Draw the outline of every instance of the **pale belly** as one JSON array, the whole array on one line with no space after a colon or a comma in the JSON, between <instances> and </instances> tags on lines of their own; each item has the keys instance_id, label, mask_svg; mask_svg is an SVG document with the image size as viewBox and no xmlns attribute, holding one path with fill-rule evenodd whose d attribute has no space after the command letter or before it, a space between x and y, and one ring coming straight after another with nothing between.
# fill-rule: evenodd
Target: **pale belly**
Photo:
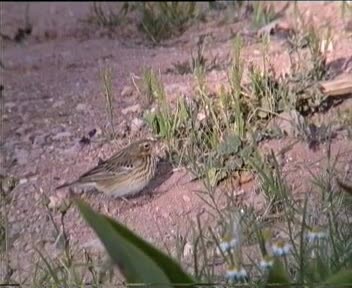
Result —
<instances>
[{"instance_id":1,"label":"pale belly","mask_svg":"<svg viewBox=\"0 0 352 288\"><path fill-rule=\"evenodd\" d=\"M123 197L136 194L146 187L149 182L149 178L148 180L136 182L136 181L128 185L118 185L109 188L98 185L96 185L96 188L106 194L116 198L121 197Z\"/></svg>"}]
</instances>

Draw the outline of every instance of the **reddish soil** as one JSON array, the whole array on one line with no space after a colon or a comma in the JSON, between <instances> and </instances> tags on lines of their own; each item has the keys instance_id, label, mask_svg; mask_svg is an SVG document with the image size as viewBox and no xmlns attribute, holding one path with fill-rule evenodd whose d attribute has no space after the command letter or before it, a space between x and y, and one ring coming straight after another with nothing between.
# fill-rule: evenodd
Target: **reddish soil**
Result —
<instances>
[{"instance_id":1,"label":"reddish soil","mask_svg":"<svg viewBox=\"0 0 352 288\"><path fill-rule=\"evenodd\" d=\"M141 117L141 113L121 114L122 109L143 101L135 91L130 95L121 95L124 88L132 85L130 75L140 75L145 66L160 72L171 102L180 94L192 96L193 78L189 75L181 76L166 72L174 63L189 60L200 35L209 33L213 36L206 47L206 56L210 58L217 56L220 62L226 62L231 52L232 33L238 31L244 36L246 47L243 52L243 59L260 65L262 58L260 51L261 43L256 39L246 23L221 23L216 20L194 25L181 36L156 47L150 46L141 33L131 28L130 37L126 36L127 27L110 34L80 20L88 16L90 4L85 3L31 3L29 15L33 28L32 34L20 43L3 40L1 58L6 69L1 68L1 82L4 86L4 111L2 116L1 174L11 174L23 179L20 185L13 191L15 200L11 206L9 216L11 234L14 238L10 253L16 276L27 275L33 265L34 245L44 244L48 254L55 255L51 225L46 216L47 212L40 203L41 192L51 196L66 192L54 190L56 186L74 179L97 163L99 157L105 159L140 135L130 134L111 143L95 135L90 145L80 145L79 140L94 128L102 130L106 124L105 100L102 94L101 67L107 62L113 69L113 80L115 125L124 130L123 121L128 122L137 117ZM188 218L192 219L203 210L209 208L194 192L203 189L201 182L190 182L192 177L182 168L169 175L157 176L154 184L140 196L132 199L127 203L121 200L112 200L98 193L85 193L81 196L96 209L117 219L159 247L166 243L171 247L179 230L183 233L188 230ZM328 62L338 71L352 73L352 44L344 29L344 23L340 15L339 3L330 2L326 3L300 2L299 6L307 18L309 13L317 25L323 27L327 22L332 26L334 47L328 56ZM309 177L308 168L324 167L326 154L325 146L313 153L305 143L297 143L286 154L283 169L293 187L303 193L308 185L301 185ZM95 236L79 215L77 209L72 208L66 218L66 227L72 243L78 247L86 246ZM23 27L25 4L1 3L1 33L14 36L19 27ZM278 74L289 70L289 58L282 40L273 38L270 44L269 59ZM344 153L342 168L351 169L351 141L342 135L333 140L332 150L334 155L339 151ZM208 74L209 87L216 90L226 81L226 71L213 71ZM260 205L252 183L244 186L245 192L244 203ZM265 142L263 146L277 151L288 143L289 139ZM289 24L292 17L292 9L288 9L283 19ZM346 100L340 107L351 107L351 100ZM330 110L328 115L334 116L336 110ZM145 129L140 133L145 135L150 132Z\"/></svg>"}]
</instances>

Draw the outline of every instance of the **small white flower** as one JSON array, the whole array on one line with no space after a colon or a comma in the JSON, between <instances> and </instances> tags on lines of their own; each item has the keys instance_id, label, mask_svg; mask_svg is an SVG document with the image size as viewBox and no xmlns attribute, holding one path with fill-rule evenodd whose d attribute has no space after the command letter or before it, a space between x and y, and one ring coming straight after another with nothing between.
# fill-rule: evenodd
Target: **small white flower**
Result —
<instances>
[{"instance_id":1,"label":"small white flower","mask_svg":"<svg viewBox=\"0 0 352 288\"><path fill-rule=\"evenodd\" d=\"M226 272L226 279L233 282L238 281L247 281L248 279L248 275L246 271L243 267L240 267L230 266L228 270Z\"/></svg>"},{"instance_id":2,"label":"small white flower","mask_svg":"<svg viewBox=\"0 0 352 288\"><path fill-rule=\"evenodd\" d=\"M291 249L292 248L290 244L282 240L281 240L274 242L272 245L272 251L274 256L283 256L288 255Z\"/></svg>"},{"instance_id":3,"label":"small white flower","mask_svg":"<svg viewBox=\"0 0 352 288\"><path fill-rule=\"evenodd\" d=\"M217 255L221 255L220 249L223 253L229 252L231 249L236 248L236 247L239 243L238 239L237 238L233 238L231 239L228 237L224 237L220 243L216 250Z\"/></svg>"},{"instance_id":4,"label":"small white flower","mask_svg":"<svg viewBox=\"0 0 352 288\"><path fill-rule=\"evenodd\" d=\"M318 240L325 239L327 235L327 234L318 227L314 227L308 231L307 234L307 238L309 242L314 242Z\"/></svg>"},{"instance_id":5,"label":"small white flower","mask_svg":"<svg viewBox=\"0 0 352 288\"><path fill-rule=\"evenodd\" d=\"M220 243L219 246L216 251L217 251L217 255L221 255L221 250L224 253L228 252L231 248L230 244L231 243L227 242L224 241Z\"/></svg>"},{"instance_id":6,"label":"small white flower","mask_svg":"<svg viewBox=\"0 0 352 288\"><path fill-rule=\"evenodd\" d=\"M230 243L229 243L231 248L236 248L239 244L239 240L236 238L232 238L234 239L231 239Z\"/></svg>"},{"instance_id":7,"label":"small white flower","mask_svg":"<svg viewBox=\"0 0 352 288\"><path fill-rule=\"evenodd\" d=\"M273 259L273 258L267 255L268 256L264 256L260 263L260 267L262 270L266 270L270 269L273 265L274 260Z\"/></svg>"}]
</instances>

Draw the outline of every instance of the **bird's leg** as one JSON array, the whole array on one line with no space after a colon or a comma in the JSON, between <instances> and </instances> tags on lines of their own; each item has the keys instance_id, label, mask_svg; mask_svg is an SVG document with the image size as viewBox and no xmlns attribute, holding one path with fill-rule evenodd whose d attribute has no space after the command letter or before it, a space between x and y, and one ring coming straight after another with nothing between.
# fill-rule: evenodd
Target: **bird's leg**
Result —
<instances>
[{"instance_id":1,"label":"bird's leg","mask_svg":"<svg viewBox=\"0 0 352 288\"><path fill-rule=\"evenodd\" d=\"M106 214L109 214L110 209L109 205L110 201L107 202L109 203L103 203L103 208Z\"/></svg>"},{"instance_id":2,"label":"bird's leg","mask_svg":"<svg viewBox=\"0 0 352 288\"><path fill-rule=\"evenodd\" d=\"M152 198L154 194L152 189L149 189L146 194L149 196L149 200L152 199Z\"/></svg>"},{"instance_id":3,"label":"bird's leg","mask_svg":"<svg viewBox=\"0 0 352 288\"><path fill-rule=\"evenodd\" d=\"M128 204L131 204L131 201L126 198L122 196L120 198L125 202Z\"/></svg>"}]
</instances>

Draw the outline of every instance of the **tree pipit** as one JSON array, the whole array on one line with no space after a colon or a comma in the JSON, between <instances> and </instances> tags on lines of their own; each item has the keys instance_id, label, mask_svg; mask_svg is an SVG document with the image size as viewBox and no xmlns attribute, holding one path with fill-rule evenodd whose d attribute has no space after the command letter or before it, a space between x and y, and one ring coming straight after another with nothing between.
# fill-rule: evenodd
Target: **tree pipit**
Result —
<instances>
[{"instance_id":1,"label":"tree pipit","mask_svg":"<svg viewBox=\"0 0 352 288\"><path fill-rule=\"evenodd\" d=\"M118 152L108 159L100 162L97 166L80 176L76 181L64 184L56 188L57 189L79 185L80 186L88 186L93 187L109 196L125 198L124 197L136 194L146 187L155 174L158 159L154 154L154 147L156 140L145 139L133 143Z\"/></svg>"}]
</instances>

